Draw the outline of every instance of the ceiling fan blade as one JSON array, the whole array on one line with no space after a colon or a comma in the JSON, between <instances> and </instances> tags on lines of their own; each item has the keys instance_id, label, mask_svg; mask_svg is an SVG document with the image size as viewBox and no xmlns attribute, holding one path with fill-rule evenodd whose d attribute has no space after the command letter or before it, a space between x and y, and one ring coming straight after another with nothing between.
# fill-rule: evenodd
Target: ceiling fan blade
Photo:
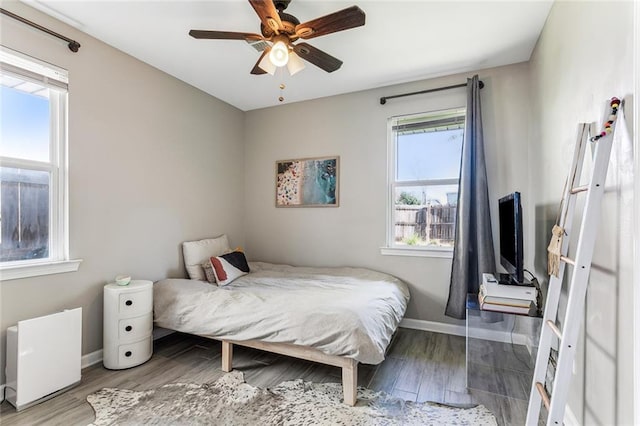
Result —
<instances>
[{"instance_id":1,"label":"ceiling fan blade","mask_svg":"<svg viewBox=\"0 0 640 426\"><path fill-rule=\"evenodd\" d=\"M324 70L329 73L335 71L340 68L343 62L336 58L306 43L300 43L294 46L293 45L293 50L302 58Z\"/></svg>"},{"instance_id":2,"label":"ceiling fan blade","mask_svg":"<svg viewBox=\"0 0 640 426\"><path fill-rule=\"evenodd\" d=\"M240 40L262 40L263 36L253 33L234 32L224 31L195 30L190 30L189 35L197 39L217 39Z\"/></svg>"},{"instance_id":3,"label":"ceiling fan blade","mask_svg":"<svg viewBox=\"0 0 640 426\"><path fill-rule=\"evenodd\" d=\"M260 18L264 26L278 32L283 28L278 12L274 5L272 0L248 0Z\"/></svg>"},{"instance_id":4,"label":"ceiling fan blade","mask_svg":"<svg viewBox=\"0 0 640 426\"><path fill-rule=\"evenodd\" d=\"M301 38L308 39L360 26L365 25L365 13L357 6L353 6L334 13L300 24L296 25L296 34Z\"/></svg>"},{"instance_id":5,"label":"ceiling fan blade","mask_svg":"<svg viewBox=\"0 0 640 426\"><path fill-rule=\"evenodd\" d=\"M254 75L260 75L265 74L268 72L259 67L259 65L264 57L268 54L269 50L265 49L257 61L250 73Z\"/></svg>"}]
</instances>

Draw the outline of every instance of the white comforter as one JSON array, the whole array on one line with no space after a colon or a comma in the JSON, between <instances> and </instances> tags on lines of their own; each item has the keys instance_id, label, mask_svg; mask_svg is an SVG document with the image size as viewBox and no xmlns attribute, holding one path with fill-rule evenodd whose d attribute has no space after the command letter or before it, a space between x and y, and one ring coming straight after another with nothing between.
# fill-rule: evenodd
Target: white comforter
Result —
<instances>
[{"instance_id":1,"label":"white comforter","mask_svg":"<svg viewBox=\"0 0 640 426\"><path fill-rule=\"evenodd\" d=\"M406 284L393 276L361 268L311 268L253 262L249 264L251 272L222 288L203 281L180 279L165 279L154 284L154 316L156 325L173 330L220 339L241 341L250 340L301 345L315 348L327 354L353 358L362 363L377 364L383 361L386 348L406 310L409 294Z\"/></svg>"}]
</instances>

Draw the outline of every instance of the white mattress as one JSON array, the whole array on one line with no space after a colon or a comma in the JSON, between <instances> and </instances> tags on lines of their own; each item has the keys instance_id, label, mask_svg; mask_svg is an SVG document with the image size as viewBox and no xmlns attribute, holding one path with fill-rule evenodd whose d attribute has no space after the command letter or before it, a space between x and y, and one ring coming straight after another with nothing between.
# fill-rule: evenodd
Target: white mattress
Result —
<instances>
[{"instance_id":1,"label":"white mattress","mask_svg":"<svg viewBox=\"0 0 640 426\"><path fill-rule=\"evenodd\" d=\"M410 294L405 283L391 275L360 268L312 268L252 262L250 273L221 288L203 281L180 279L167 279L156 282L154 286L154 319L157 326L192 334L227 340L257 340L274 343L285 343L313 347L327 354L353 358L362 363L375 364L383 361L386 348L405 312Z\"/></svg>"}]
</instances>

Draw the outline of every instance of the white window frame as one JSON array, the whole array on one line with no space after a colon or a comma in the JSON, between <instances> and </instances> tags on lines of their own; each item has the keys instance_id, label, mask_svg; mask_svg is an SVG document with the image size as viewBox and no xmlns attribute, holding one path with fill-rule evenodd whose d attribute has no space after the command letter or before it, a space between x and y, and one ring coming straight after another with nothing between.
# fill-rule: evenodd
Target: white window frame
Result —
<instances>
[{"instance_id":1,"label":"white window frame","mask_svg":"<svg viewBox=\"0 0 640 426\"><path fill-rule=\"evenodd\" d=\"M387 199L386 226L386 246L380 249L382 255L392 255L422 257L453 258L453 247L425 246L416 246L398 245L395 241L395 194L397 188L416 186L459 185L459 178L445 179L430 179L406 181L396 181L396 172L397 136L393 129L397 124L399 120L403 120L420 117L427 117L432 114L435 115L442 112L459 110L462 114L466 108L460 107L458 108L450 108L446 110L418 113L414 114L390 117L387 121L387 184L388 188Z\"/></svg>"},{"instance_id":2,"label":"white window frame","mask_svg":"<svg viewBox=\"0 0 640 426\"><path fill-rule=\"evenodd\" d=\"M0 64L2 72L27 81L32 81L50 88L49 94L50 116L50 162L4 157L0 157L0 166L4 167L46 172L50 173L49 194L49 242L47 258L22 260L0 263L0 276L2 281L44 275L74 271L78 270L81 259L70 260L69 256L68 159L68 91L66 87L68 80L67 71L6 48L0 46Z\"/></svg>"}]
</instances>

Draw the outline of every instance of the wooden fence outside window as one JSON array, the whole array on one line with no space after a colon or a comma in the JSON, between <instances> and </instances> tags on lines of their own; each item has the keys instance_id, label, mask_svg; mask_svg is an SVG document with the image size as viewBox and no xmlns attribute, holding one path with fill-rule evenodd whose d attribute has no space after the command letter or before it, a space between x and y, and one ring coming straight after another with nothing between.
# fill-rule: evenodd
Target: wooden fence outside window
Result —
<instances>
[{"instance_id":1,"label":"wooden fence outside window","mask_svg":"<svg viewBox=\"0 0 640 426\"><path fill-rule=\"evenodd\" d=\"M395 239L396 243L404 243L410 245L427 245L452 246L455 235L455 224L457 205L395 205Z\"/></svg>"},{"instance_id":2,"label":"wooden fence outside window","mask_svg":"<svg viewBox=\"0 0 640 426\"><path fill-rule=\"evenodd\" d=\"M0 183L1 210L0 215L1 219L0 262L48 257L49 221L49 184L45 184L5 180Z\"/></svg>"}]
</instances>

